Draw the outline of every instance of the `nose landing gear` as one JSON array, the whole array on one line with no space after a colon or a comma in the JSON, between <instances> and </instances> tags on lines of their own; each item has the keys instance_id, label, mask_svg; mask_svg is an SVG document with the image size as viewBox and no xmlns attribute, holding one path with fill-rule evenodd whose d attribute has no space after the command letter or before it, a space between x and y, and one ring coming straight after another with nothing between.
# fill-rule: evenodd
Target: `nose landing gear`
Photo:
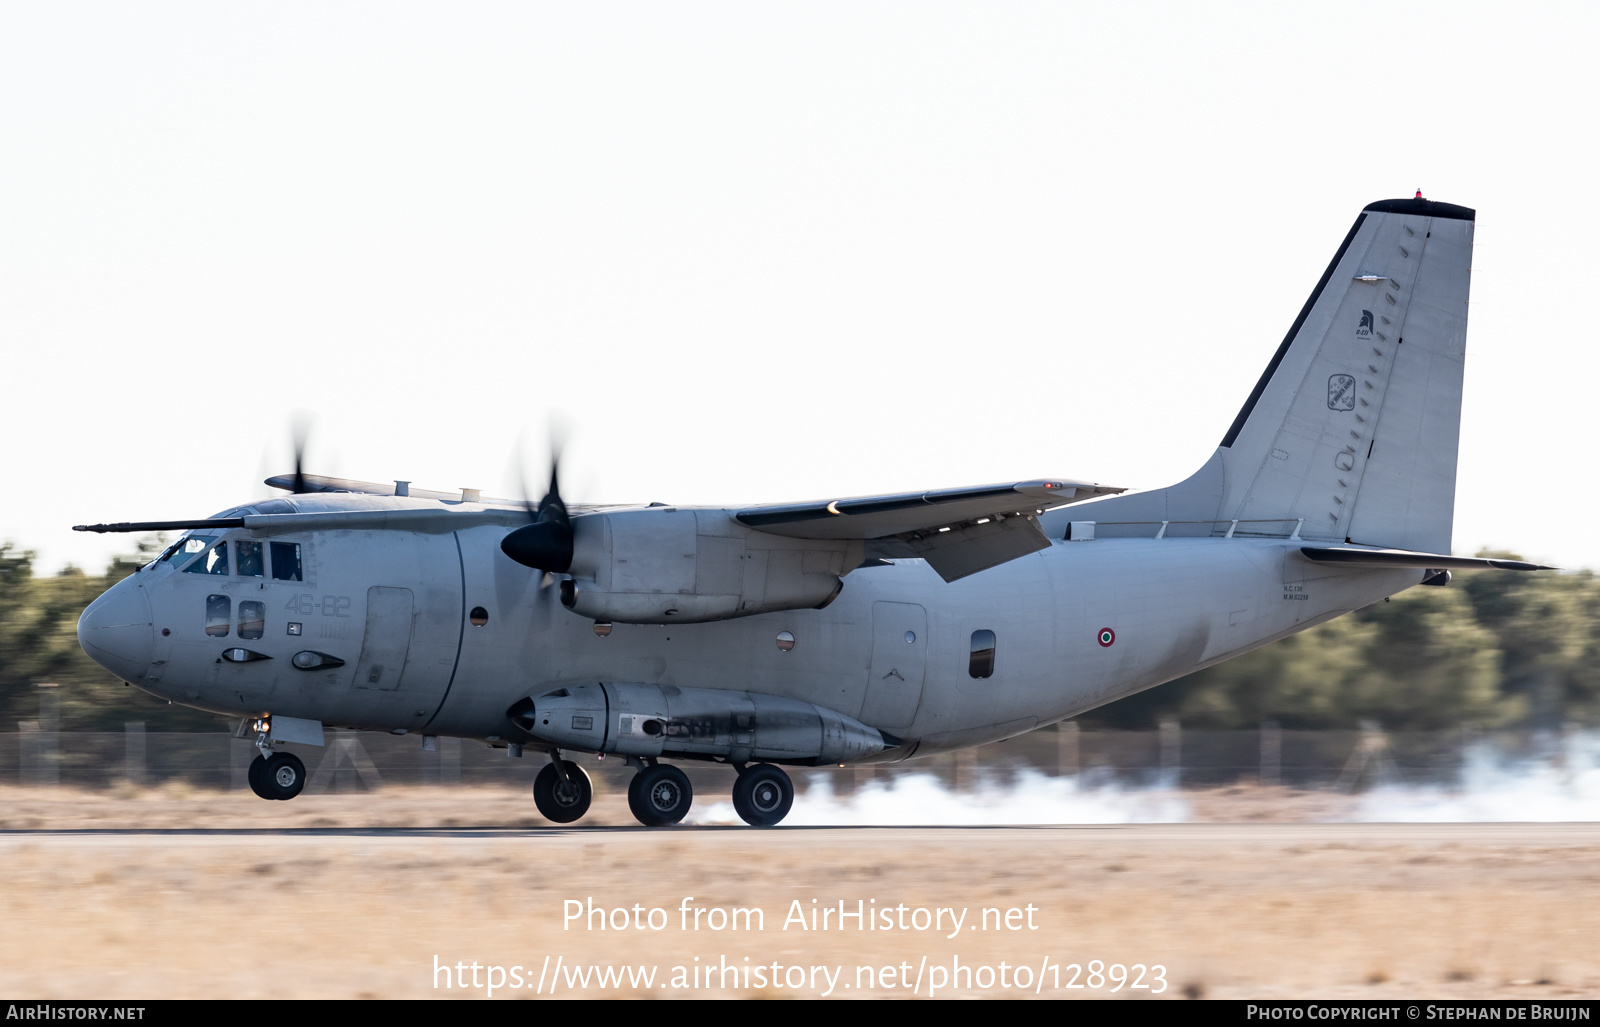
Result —
<instances>
[{"instance_id":1,"label":"nose landing gear","mask_svg":"<svg viewBox=\"0 0 1600 1027\"><path fill-rule=\"evenodd\" d=\"M253 792L259 797L270 800L289 800L301 793L306 781L306 771L303 763L295 754L276 751L269 732L264 728L257 733L255 743L260 755L250 763L247 772L247 779ZM268 722L264 718L257 723L264 725Z\"/></svg>"},{"instance_id":2,"label":"nose landing gear","mask_svg":"<svg viewBox=\"0 0 1600 1027\"><path fill-rule=\"evenodd\" d=\"M286 800L294 798L302 791L306 778L306 771L303 763L294 753L276 752L269 756L265 754L253 760L249 766L247 776L250 785L255 794L264 799L273 800Z\"/></svg>"},{"instance_id":3,"label":"nose landing gear","mask_svg":"<svg viewBox=\"0 0 1600 1027\"><path fill-rule=\"evenodd\" d=\"M792 806L794 796L793 785L787 773L777 766L769 764L754 764L742 770L733 787L732 798L735 810L748 825L760 827L776 826L787 814Z\"/></svg>"}]
</instances>

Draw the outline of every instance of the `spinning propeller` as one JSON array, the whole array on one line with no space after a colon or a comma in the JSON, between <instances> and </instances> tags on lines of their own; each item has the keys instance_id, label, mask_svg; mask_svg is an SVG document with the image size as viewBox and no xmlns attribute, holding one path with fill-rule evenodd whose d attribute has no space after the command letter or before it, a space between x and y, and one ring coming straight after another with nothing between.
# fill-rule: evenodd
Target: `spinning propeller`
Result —
<instances>
[{"instance_id":1,"label":"spinning propeller","mask_svg":"<svg viewBox=\"0 0 1600 1027\"><path fill-rule=\"evenodd\" d=\"M524 479L522 488L524 505L528 512L530 523L506 535L501 544L502 551L511 559L528 567L554 574L567 573L573 560L573 532L567 509L560 495L558 482L559 446L552 446L549 489L535 506L531 499Z\"/></svg>"},{"instance_id":2,"label":"spinning propeller","mask_svg":"<svg viewBox=\"0 0 1600 1027\"><path fill-rule=\"evenodd\" d=\"M504 525L514 517L503 505L477 506L477 493L463 490L462 499L474 504L469 510L460 506L364 509L360 508L264 513L250 512L240 516L149 522L78 525L73 530L97 532L131 532L248 527L257 532L368 527L430 531L449 531L479 523ZM560 445L552 446L550 480L546 494L536 503L532 500L525 478L521 479L522 504L529 522L506 535L500 545L506 555L520 564L546 573L541 588L553 583L555 575L568 573L574 557L574 534L569 514L559 490ZM294 474L266 479L268 484L298 495L320 492L349 492L376 495L412 495L408 492L371 483L328 478L305 473L305 452L308 439L307 421L297 418L292 435ZM422 497L452 502L451 495L429 492Z\"/></svg>"}]
</instances>

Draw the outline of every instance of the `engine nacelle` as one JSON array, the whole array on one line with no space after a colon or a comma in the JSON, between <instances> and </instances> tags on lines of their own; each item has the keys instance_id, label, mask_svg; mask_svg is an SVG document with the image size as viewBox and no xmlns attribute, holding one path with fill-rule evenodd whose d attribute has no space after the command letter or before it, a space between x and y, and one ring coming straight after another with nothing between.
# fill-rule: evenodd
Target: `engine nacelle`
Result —
<instances>
[{"instance_id":1,"label":"engine nacelle","mask_svg":"<svg viewBox=\"0 0 1600 1027\"><path fill-rule=\"evenodd\" d=\"M811 766L849 762L879 753L898 742L849 717L811 703L759 693L627 683L586 683L559 687L519 701L506 712L513 723L536 738L563 748L637 756L722 757L735 764L759 760Z\"/></svg>"},{"instance_id":2,"label":"engine nacelle","mask_svg":"<svg viewBox=\"0 0 1600 1027\"><path fill-rule=\"evenodd\" d=\"M736 522L729 511L648 508L583 515L573 518L574 552L570 579L561 583L561 602L571 611L593 620L632 623L706 622L785 610L819 608L830 602L843 587L842 575L861 564L865 546L860 540L815 540L787 538L759 532Z\"/></svg>"}]
</instances>

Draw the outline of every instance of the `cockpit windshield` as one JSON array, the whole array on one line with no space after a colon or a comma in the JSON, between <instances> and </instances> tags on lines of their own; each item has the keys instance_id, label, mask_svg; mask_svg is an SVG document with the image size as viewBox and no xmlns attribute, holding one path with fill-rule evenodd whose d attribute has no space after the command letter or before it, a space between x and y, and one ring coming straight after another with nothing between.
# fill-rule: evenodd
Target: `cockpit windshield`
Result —
<instances>
[{"instance_id":1,"label":"cockpit windshield","mask_svg":"<svg viewBox=\"0 0 1600 1027\"><path fill-rule=\"evenodd\" d=\"M195 554L203 550L215 540L217 536L187 536L179 539L170 546L156 562L161 563L172 561L176 565L180 565Z\"/></svg>"}]
</instances>

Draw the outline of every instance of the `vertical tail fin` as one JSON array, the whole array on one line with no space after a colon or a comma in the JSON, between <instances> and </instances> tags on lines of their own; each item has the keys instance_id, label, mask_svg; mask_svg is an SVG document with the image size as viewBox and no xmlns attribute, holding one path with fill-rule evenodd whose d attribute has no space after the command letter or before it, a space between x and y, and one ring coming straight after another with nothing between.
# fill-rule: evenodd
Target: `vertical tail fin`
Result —
<instances>
[{"instance_id":1,"label":"vertical tail fin","mask_svg":"<svg viewBox=\"0 0 1600 1027\"><path fill-rule=\"evenodd\" d=\"M1138 517L1302 520L1301 536L1448 554L1451 543L1474 210L1420 199L1377 201L1362 211L1212 458L1195 476L1169 489L1099 501L1097 513L1109 520Z\"/></svg>"},{"instance_id":2,"label":"vertical tail fin","mask_svg":"<svg viewBox=\"0 0 1600 1027\"><path fill-rule=\"evenodd\" d=\"M1447 554L1451 543L1474 210L1422 200L1390 200L1369 204L1359 218L1223 442L1229 479L1223 502L1226 517L1303 517L1302 535Z\"/></svg>"}]
</instances>

